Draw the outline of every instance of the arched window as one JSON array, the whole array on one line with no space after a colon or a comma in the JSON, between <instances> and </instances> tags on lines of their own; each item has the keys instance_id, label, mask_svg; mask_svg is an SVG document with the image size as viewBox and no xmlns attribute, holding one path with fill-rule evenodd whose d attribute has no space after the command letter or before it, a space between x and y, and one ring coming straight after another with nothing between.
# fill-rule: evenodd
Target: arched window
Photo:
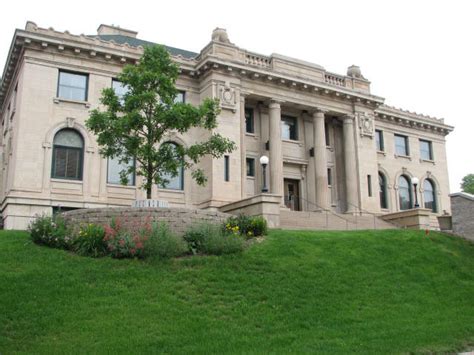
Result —
<instances>
[{"instance_id":1,"label":"arched window","mask_svg":"<svg viewBox=\"0 0 474 355\"><path fill-rule=\"evenodd\" d=\"M383 209L388 209L387 190L387 185L385 176L384 176L380 171L378 175L379 181L379 189L380 207Z\"/></svg>"},{"instance_id":2,"label":"arched window","mask_svg":"<svg viewBox=\"0 0 474 355\"><path fill-rule=\"evenodd\" d=\"M426 209L430 209L434 212L437 212L437 209L435 195L435 190L434 183L429 179L425 179L423 184L423 188L424 192L423 191L424 199L424 206Z\"/></svg>"},{"instance_id":3,"label":"arched window","mask_svg":"<svg viewBox=\"0 0 474 355\"><path fill-rule=\"evenodd\" d=\"M398 189L400 210L404 210L411 209L413 204L412 203L412 196L409 179L405 175L401 175L399 178L399 182L398 183L399 187Z\"/></svg>"},{"instance_id":4,"label":"arched window","mask_svg":"<svg viewBox=\"0 0 474 355\"><path fill-rule=\"evenodd\" d=\"M77 180L82 180L84 143L83 138L76 130L70 129L63 129L56 133L53 143L52 172L52 178L68 179Z\"/></svg>"},{"instance_id":5,"label":"arched window","mask_svg":"<svg viewBox=\"0 0 474 355\"><path fill-rule=\"evenodd\" d=\"M178 168L177 174L176 176L172 176L172 174L163 174L163 176L162 177L168 180L168 183L163 185L162 188L166 189L179 190L183 190L184 188L184 169L182 165ZM178 146L176 143L172 142L167 142L163 144L165 144L173 147L174 152Z\"/></svg>"}]
</instances>

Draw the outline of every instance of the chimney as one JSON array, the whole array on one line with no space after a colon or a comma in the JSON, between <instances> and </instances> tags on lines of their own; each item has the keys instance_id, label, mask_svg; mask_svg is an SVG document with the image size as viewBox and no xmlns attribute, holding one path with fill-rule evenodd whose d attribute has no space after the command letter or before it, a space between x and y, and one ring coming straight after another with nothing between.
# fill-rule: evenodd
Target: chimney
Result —
<instances>
[{"instance_id":1,"label":"chimney","mask_svg":"<svg viewBox=\"0 0 474 355\"><path fill-rule=\"evenodd\" d=\"M138 32L122 28L118 26L101 24L98 28L97 30L97 34L100 35L122 35L128 37L136 38L138 33Z\"/></svg>"}]
</instances>

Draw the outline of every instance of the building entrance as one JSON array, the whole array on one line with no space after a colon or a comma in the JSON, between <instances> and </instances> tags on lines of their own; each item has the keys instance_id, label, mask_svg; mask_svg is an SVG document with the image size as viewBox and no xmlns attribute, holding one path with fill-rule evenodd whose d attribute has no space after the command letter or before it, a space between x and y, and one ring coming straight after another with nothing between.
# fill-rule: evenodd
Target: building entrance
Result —
<instances>
[{"instance_id":1,"label":"building entrance","mask_svg":"<svg viewBox=\"0 0 474 355\"><path fill-rule=\"evenodd\" d=\"M300 211L300 181L292 179L284 179L284 198L285 206L294 211Z\"/></svg>"}]
</instances>

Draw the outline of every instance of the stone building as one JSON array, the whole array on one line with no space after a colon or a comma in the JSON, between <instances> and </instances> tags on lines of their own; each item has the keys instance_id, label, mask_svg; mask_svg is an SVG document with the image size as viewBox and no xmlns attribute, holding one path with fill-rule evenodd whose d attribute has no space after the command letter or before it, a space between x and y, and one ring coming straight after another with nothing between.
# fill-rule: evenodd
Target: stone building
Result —
<instances>
[{"instance_id":1,"label":"stone building","mask_svg":"<svg viewBox=\"0 0 474 355\"><path fill-rule=\"evenodd\" d=\"M383 105L385 99L371 93L370 84L357 66L349 66L346 76L328 72L322 66L278 54L267 56L245 50L230 42L225 29L215 29L210 42L198 53L166 47L181 68L177 86L182 92L180 99L196 105L207 97L219 98L221 106L218 131L235 142L238 149L221 159L204 158L201 163L208 175L208 184L202 187L193 182L188 172L184 171L165 188L154 187L154 198L168 202L170 206L214 209L261 193L263 180L259 157L269 155L267 178L270 194L279 198L281 209L304 211L330 210L340 214L361 211L384 214L412 208L414 204L413 176L418 178L417 197L421 207L432 209L433 214L450 213L445 137L453 128L439 119ZM28 21L24 30L17 30L14 35L1 81L0 95L1 139L1 211L6 229L24 229L33 215L67 209L113 206L130 206L134 200L145 198L145 192L138 188L140 181L131 175L128 186L119 185L117 162L100 157L94 136L83 125L91 109L98 106L102 88L113 87L119 92L124 89L115 79L124 65L137 63L143 51L143 47L152 43L137 38L137 32L101 24L96 35L75 35L44 28ZM169 143L186 145L205 138L208 133L195 129L183 136L173 133L169 138Z\"/></svg>"},{"instance_id":2,"label":"stone building","mask_svg":"<svg viewBox=\"0 0 474 355\"><path fill-rule=\"evenodd\" d=\"M474 195L469 193L461 192L450 194L452 209L452 231L457 235L467 238L467 239L474 240Z\"/></svg>"}]
</instances>

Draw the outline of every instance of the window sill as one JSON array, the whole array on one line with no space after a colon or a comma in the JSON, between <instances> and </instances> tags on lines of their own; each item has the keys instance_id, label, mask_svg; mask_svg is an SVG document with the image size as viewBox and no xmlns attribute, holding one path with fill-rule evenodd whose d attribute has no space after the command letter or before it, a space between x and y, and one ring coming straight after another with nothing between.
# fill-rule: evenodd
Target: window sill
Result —
<instances>
[{"instance_id":1,"label":"window sill","mask_svg":"<svg viewBox=\"0 0 474 355\"><path fill-rule=\"evenodd\" d=\"M83 184L83 181L81 180L72 179L62 178L51 178L51 181L54 182L67 183L71 183L81 185Z\"/></svg>"},{"instance_id":2,"label":"window sill","mask_svg":"<svg viewBox=\"0 0 474 355\"><path fill-rule=\"evenodd\" d=\"M247 137L251 137L255 139L258 139L259 137L257 134L253 133L246 132L245 134Z\"/></svg>"},{"instance_id":3,"label":"window sill","mask_svg":"<svg viewBox=\"0 0 474 355\"><path fill-rule=\"evenodd\" d=\"M400 155L394 154L394 156L397 160L399 158L406 159L411 161L413 159L409 156L404 155Z\"/></svg>"},{"instance_id":4,"label":"window sill","mask_svg":"<svg viewBox=\"0 0 474 355\"><path fill-rule=\"evenodd\" d=\"M52 99L55 104L58 104L62 102L66 103L70 103L74 104L83 105L87 108L90 108L91 106L91 105L88 101L84 101L67 99L63 98L56 97Z\"/></svg>"},{"instance_id":5,"label":"window sill","mask_svg":"<svg viewBox=\"0 0 474 355\"><path fill-rule=\"evenodd\" d=\"M106 183L107 187L117 187L126 189L135 190L136 188L136 186L134 185L126 185L110 183Z\"/></svg>"},{"instance_id":6,"label":"window sill","mask_svg":"<svg viewBox=\"0 0 474 355\"><path fill-rule=\"evenodd\" d=\"M159 193L160 192L165 192L172 193L183 194L184 196L184 190L168 189L162 188L158 188Z\"/></svg>"},{"instance_id":7,"label":"window sill","mask_svg":"<svg viewBox=\"0 0 474 355\"><path fill-rule=\"evenodd\" d=\"M429 163L433 165L437 165L436 164L434 160L420 159L420 162L423 163Z\"/></svg>"},{"instance_id":8,"label":"window sill","mask_svg":"<svg viewBox=\"0 0 474 355\"><path fill-rule=\"evenodd\" d=\"M384 151L381 151L377 150L377 154L380 155L386 156L388 154Z\"/></svg>"},{"instance_id":9,"label":"window sill","mask_svg":"<svg viewBox=\"0 0 474 355\"><path fill-rule=\"evenodd\" d=\"M299 140L294 140L282 139L282 142L293 144L296 144L300 146L303 146L303 142Z\"/></svg>"},{"instance_id":10,"label":"window sill","mask_svg":"<svg viewBox=\"0 0 474 355\"><path fill-rule=\"evenodd\" d=\"M255 180L255 176L246 176L247 179L251 180Z\"/></svg>"}]
</instances>

